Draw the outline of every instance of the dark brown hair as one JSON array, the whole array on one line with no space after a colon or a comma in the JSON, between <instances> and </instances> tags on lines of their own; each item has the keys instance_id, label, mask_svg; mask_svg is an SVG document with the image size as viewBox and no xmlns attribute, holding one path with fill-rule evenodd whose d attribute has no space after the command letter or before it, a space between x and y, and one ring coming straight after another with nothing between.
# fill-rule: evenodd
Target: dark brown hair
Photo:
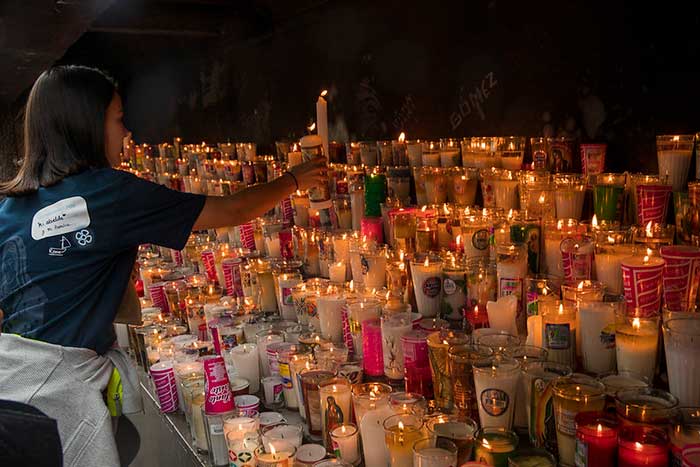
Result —
<instances>
[{"instance_id":1,"label":"dark brown hair","mask_svg":"<svg viewBox=\"0 0 700 467\"><path fill-rule=\"evenodd\" d=\"M21 167L15 178L0 185L0 196L21 196L35 192L41 187L46 187L57 183L67 176L78 173L89 168L109 167L105 152L104 124L106 111L117 90L115 82L100 70L82 66L56 66L42 73L32 87L26 106L24 124L24 155Z\"/></svg>"}]
</instances>

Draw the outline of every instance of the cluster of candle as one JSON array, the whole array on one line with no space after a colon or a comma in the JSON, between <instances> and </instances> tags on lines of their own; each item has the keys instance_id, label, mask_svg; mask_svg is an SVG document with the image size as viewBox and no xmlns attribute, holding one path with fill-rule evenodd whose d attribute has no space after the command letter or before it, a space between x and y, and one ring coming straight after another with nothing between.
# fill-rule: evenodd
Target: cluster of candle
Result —
<instances>
[{"instance_id":1,"label":"cluster of candle","mask_svg":"<svg viewBox=\"0 0 700 467\"><path fill-rule=\"evenodd\" d=\"M150 371L163 411L184 410L197 448L208 451L214 465L245 453L261 465L308 465L330 454L349 464L453 466L475 461L493 465L593 465L588 459L625 465L658 465L670 455L680 464L695 465L700 434L691 407L700 406L700 320L694 312L700 284L700 249L685 235L688 212L676 217L679 236L666 222L669 200L685 161L684 137L659 138L660 175L603 174L604 146L581 145L584 174L548 173L572 168L569 141L538 139L529 140L533 162L524 163L525 138L467 138L460 141L351 143L346 147L330 142L329 186L291 196L265 217L241 226L193 235L182 253L152 246L140 249L141 289L144 296L144 325L125 328L119 335L130 341L138 361ZM299 155L282 144L277 160L258 158L252 145L220 145L218 150L201 146L162 145L157 159L187 159L188 175L212 173L208 164L254 166L258 160L268 164L265 181L311 154L323 153L323 142L313 135L301 140ZM210 354L222 356L236 408L222 413L207 411L203 370ZM664 350L668 391L662 389L658 353ZM283 424L280 413L297 412L303 424ZM518 447L519 434L527 433L534 452ZM170 168L161 160L150 173ZM256 423L233 422L246 416Z\"/></svg>"}]
</instances>

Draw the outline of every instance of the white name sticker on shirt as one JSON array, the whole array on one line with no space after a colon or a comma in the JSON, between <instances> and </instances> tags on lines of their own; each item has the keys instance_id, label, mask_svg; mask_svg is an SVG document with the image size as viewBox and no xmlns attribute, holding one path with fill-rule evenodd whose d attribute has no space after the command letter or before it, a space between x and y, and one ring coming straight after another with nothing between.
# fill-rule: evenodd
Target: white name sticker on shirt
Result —
<instances>
[{"instance_id":1,"label":"white name sticker on shirt","mask_svg":"<svg viewBox=\"0 0 700 467\"><path fill-rule=\"evenodd\" d=\"M50 237L61 235L90 226L90 219L86 201L83 197L76 196L61 200L36 212L33 218L31 232L33 240L39 240Z\"/></svg>"}]
</instances>

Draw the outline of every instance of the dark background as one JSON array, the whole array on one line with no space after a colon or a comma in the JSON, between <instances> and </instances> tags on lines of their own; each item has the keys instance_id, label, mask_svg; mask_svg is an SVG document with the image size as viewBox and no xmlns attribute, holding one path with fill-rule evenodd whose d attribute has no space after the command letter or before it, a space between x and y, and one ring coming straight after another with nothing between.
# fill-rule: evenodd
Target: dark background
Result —
<instances>
[{"instance_id":1,"label":"dark background","mask_svg":"<svg viewBox=\"0 0 700 467\"><path fill-rule=\"evenodd\" d=\"M180 135L186 141L255 141L265 149L281 137L298 137L315 117L315 100L322 89L329 89L330 136L340 140L394 138L403 130L411 138L477 135L518 135L571 134L583 141L603 141L609 144L608 167L612 170L656 171L654 134L700 131L700 6L696 4L583 1L376 1L255 1L173 0L167 1L101 0L102 6L68 48L54 58L59 62L97 65L117 77L125 100L126 122L137 142L157 143ZM25 78L24 91L8 104L17 123L21 110L21 100L41 69Z\"/></svg>"}]
</instances>

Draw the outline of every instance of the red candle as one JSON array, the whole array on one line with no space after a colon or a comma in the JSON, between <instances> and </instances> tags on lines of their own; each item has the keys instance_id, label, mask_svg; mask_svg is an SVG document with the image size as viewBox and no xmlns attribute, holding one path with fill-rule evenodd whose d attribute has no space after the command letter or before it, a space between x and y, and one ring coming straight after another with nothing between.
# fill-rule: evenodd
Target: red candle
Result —
<instances>
[{"instance_id":1,"label":"red candle","mask_svg":"<svg viewBox=\"0 0 700 467\"><path fill-rule=\"evenodd\" d=\"M575 416L576 432L576 450L575 457L577 466L614 467L616 463L618 427L617 421L609 415L602 412L581 412Z\"/></svg>"},{"instance_id":2,"label":"red candle","mask_svg":"<svg viewBox=\"0 0 700 467\"><path fill-rule=\"evenodd\" d=\"M638 466L653 467L665 467L668 465L669 453L669 440L666 432L650 426L637 425L635 426L628 426L621 429L618 436L618 467L634 467Z\"/></svg>"},{"instance_id":3,"label":"red candle","mask_svg":"<svg viewBox=\"0 0 700 467\"><path fill-rule=\"evenodd\" d=\"M485 309L479 309L479 305L475 305L474 309L470 310L467 308L464 309L464 313L465 317L469 322L473 330L483 328L489 327L488 315Z\"/></svg>"}]
</instances>

